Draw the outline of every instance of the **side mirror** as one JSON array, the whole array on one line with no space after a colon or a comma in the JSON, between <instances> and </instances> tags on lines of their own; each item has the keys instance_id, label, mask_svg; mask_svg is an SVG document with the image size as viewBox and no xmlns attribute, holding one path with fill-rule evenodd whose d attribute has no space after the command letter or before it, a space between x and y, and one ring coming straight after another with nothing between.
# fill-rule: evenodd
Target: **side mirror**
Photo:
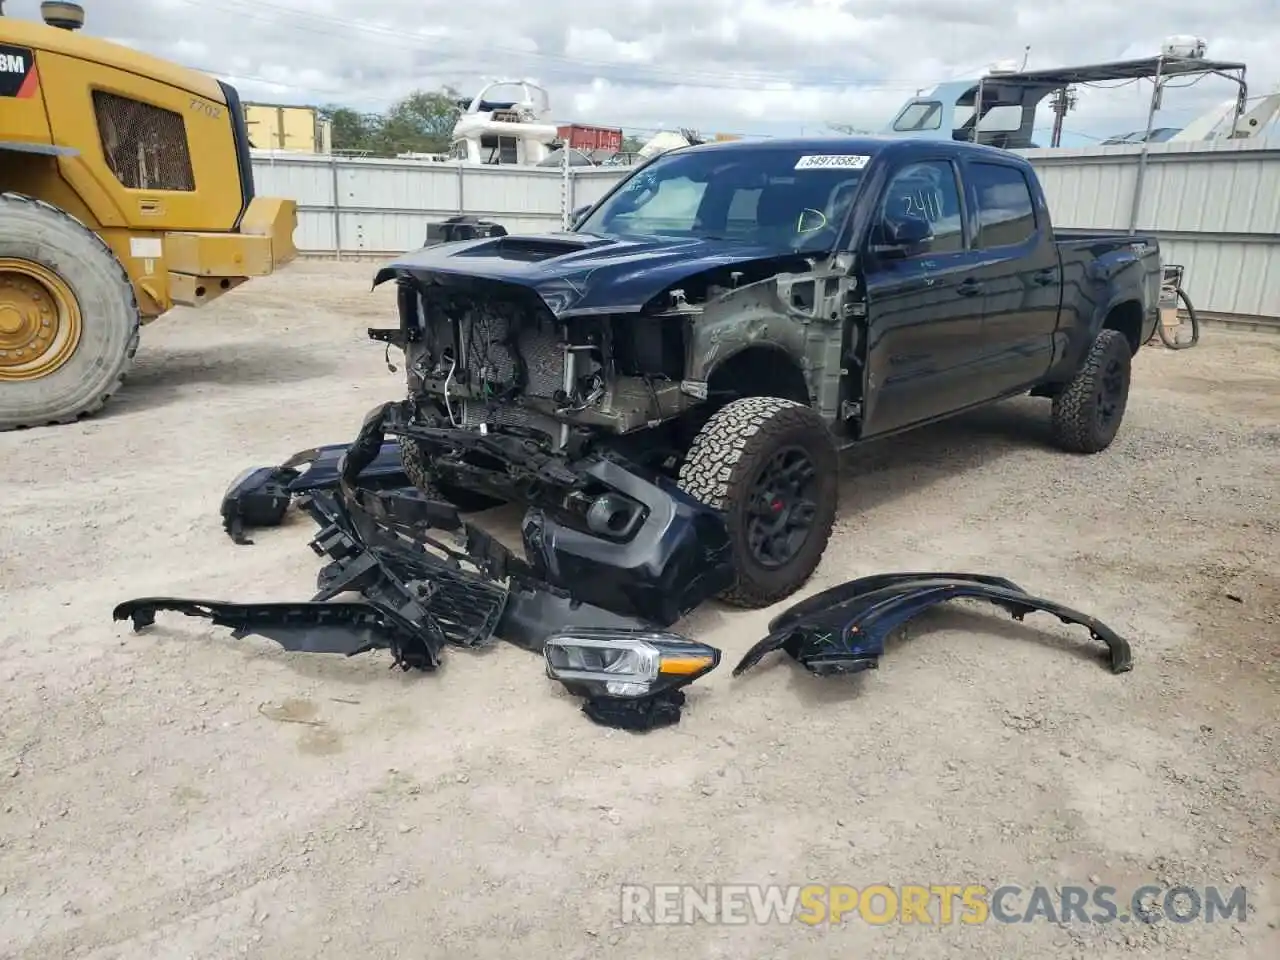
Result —
<instances>
[{"instance_id":1,"label":"side mirror","mask_svg":"<svg viewBox=\"0 0 1280 960\"><path fill-rule=\"evenodd\" d=\"M912 249L924 245L933 239L932 225L925 219L920 217L909 216L882 222L879 229L880 242L872 246L872 252L882 256L897 257L907 256Z\"/></svg>"},{"instance_id":2,"label":"side mirror","mask_svg":"<svg viewBox=\"0 0 1280 960\"><path fill-rule=\"evenodd\" d=\"M575 228L578 224L592 208L592 204L586 204L576 208L571 212L570 219L570 224L571 228Z\"/></svg>"}]
</instances>

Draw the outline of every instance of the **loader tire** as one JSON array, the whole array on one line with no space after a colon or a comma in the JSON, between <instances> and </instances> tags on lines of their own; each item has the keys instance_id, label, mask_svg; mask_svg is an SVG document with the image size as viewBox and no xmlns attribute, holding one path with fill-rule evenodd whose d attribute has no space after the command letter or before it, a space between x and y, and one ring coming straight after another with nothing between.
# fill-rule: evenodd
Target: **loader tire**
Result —
<instances>
[{"instance_id":1,"label":"loader tire","mask_svg":"<svg viewBox=\"0 0 1280 960\"><path fill-rule=\"evenodd\" d=\"M751 608L765 607L791 595L807 581L816 568L829 542L838 504L838 452L825 423L810 407L790 400L770 397L748 397L731 402L716 412L698 432L680 468L680 487L700 502L724 512L732 547L735 581L718 599L735 606Z\"/></svg>"},{"instance_id":2,"label":"loader tire","mask_svg":"<svg viewBox=\"0 0 1280 960\"><path fill-rule=\"evenodd\" d=\"M401 461L405 474L413 485L429 496L446 501L464 513L481 511L500 505L502 501L450 484L437 481L430 470L429 461L419 444L411 438L401 436L396 438L400 447Z\"/></svg>"},{"instance_id":3,"label":"loader tire","mask_svg":"<svg viewBox=\"0 0 1280 960\"><path fill-rule=\"evenodd\" d=\"M1051 418L1053 439L1056 445L1067 452L1086 454L1098 453L1109 447L1117 434L1125 413L1130 386L1132 353L1127 338L1118 331L1104 329L1099 333L1076 376L1053 398Z\"/></svg>"},{"instance_id":4,"label":"loader tire","mask_svg":"<svg viewBox=\"0 0 1280 960\"><path fill-rule=\"evenodd\" d=\"M78 219L45 202L20 194L0 193L0 430L70 422L97 411L120 387L133 362L139 342L140 318L134 289L122 264L103 240Z\"/></svg>"}]
</instances>

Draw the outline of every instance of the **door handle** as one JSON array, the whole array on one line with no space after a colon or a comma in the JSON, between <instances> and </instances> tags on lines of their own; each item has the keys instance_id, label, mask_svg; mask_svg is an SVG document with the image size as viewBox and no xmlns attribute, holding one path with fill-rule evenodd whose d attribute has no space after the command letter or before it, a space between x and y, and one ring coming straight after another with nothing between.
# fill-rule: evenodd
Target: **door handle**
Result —
<instances>
[{"instance_id":1,"label":"door handle","mask_svg":"<svg viewBox=\"0 0 1280 960\"><path fill-rule=\"evenodd\" d=\"M960 283L956 288L959 295L969 297L981 294L984 288L982 283L972 278L968 278Z\"/></svg>"},{"instance_id":2,"label":"door handle","mask_svg":"<svg viewBox=\"0 0 1280 960\"><path fill-rule=\"evenodd\" d=\"M1046 269L1037 272L1032 276L1033 282L1039 285L1049 285L1057 281L1057 269Z\"/></svg>"}]
</instances>

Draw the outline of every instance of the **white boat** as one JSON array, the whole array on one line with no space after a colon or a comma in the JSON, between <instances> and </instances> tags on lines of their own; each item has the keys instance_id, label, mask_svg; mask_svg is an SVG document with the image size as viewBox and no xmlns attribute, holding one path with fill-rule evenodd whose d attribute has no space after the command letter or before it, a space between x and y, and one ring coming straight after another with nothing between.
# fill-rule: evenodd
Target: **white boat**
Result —
<instances>
[{"instance_id":1,"label":"white boat","mask_svg":"<svg viewBox=\"0 0 1280 960\"><path fill-rule=\"evenodd\" d=\"M1012 149L1032 149L1042 146L1031 138L1037 126L1037 107L1047 99L1055 120L1050 146L1060 144L1063 121L1071 105L1068 95L1056 96L1072 87L1114 81L1153 81L1147 128L1110 139L1107 143L1135 143L1253 136L1276 112L1267 100L1246 115L1246 64L1206 59L1206 42L1196 37L1178 36L1167 38L1158 56L1090 65L1041 70L1024 70L1004 61L980 77L944 82L907 100L881 135L897 137L970 140ZM1236 83L1239 93L1220 112L1198 120L1181 131L1172 127L1156 127L1155 120L1164 92L1190 83L1170 84L1173 79L1211 75Z\"/></svg>"},{"instance_id":2,"label":"white boat","mask_svg":"<svg viewBox=\"0 0 1280 960\"><path fill-rule=\"evenodd\" d=\"M1280 114L1280 87L1273 93L1247 100L1254 105L1236 119L1238 103L1236 98L1225 101L1194 119L1168 140L1171 142L1200 141L1226 139L1242 139L1260 136L1276 129L1275 123Z\"/></svg>"},{"instance_id":3,"label":"white boat","mask_svg":"<svg viewBox=\"0 0 1280 960\"><path fill-rule=\"evenodd\" d=\"M545 160L558 135L556 124L551 120L549 98L544 88L527 81L499 80L484 87L468 105L456 122L453 132L452 157L469 163L535 165ZM502 99L492 93L503 87L520 89L519 99Z\"/></svg>"}]
</instances>

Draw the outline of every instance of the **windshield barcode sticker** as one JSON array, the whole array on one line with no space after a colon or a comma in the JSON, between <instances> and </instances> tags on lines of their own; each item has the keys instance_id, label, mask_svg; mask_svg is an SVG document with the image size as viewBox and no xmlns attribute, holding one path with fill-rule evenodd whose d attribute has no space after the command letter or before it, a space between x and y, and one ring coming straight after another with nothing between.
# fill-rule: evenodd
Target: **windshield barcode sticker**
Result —
<instances>
[{"instance_id":1,"label":"windshield barcode sticker","mask_svg":"<svg viewBox=\"0 0 1280 960\"><path fill-rule=\"evenodd\" d=\"M849 169L858 170L863 169L868 163L871 157L864 155L808 155L800 158L795 165L794 170L819 169Z\"/></svg>"}]
</instances>

